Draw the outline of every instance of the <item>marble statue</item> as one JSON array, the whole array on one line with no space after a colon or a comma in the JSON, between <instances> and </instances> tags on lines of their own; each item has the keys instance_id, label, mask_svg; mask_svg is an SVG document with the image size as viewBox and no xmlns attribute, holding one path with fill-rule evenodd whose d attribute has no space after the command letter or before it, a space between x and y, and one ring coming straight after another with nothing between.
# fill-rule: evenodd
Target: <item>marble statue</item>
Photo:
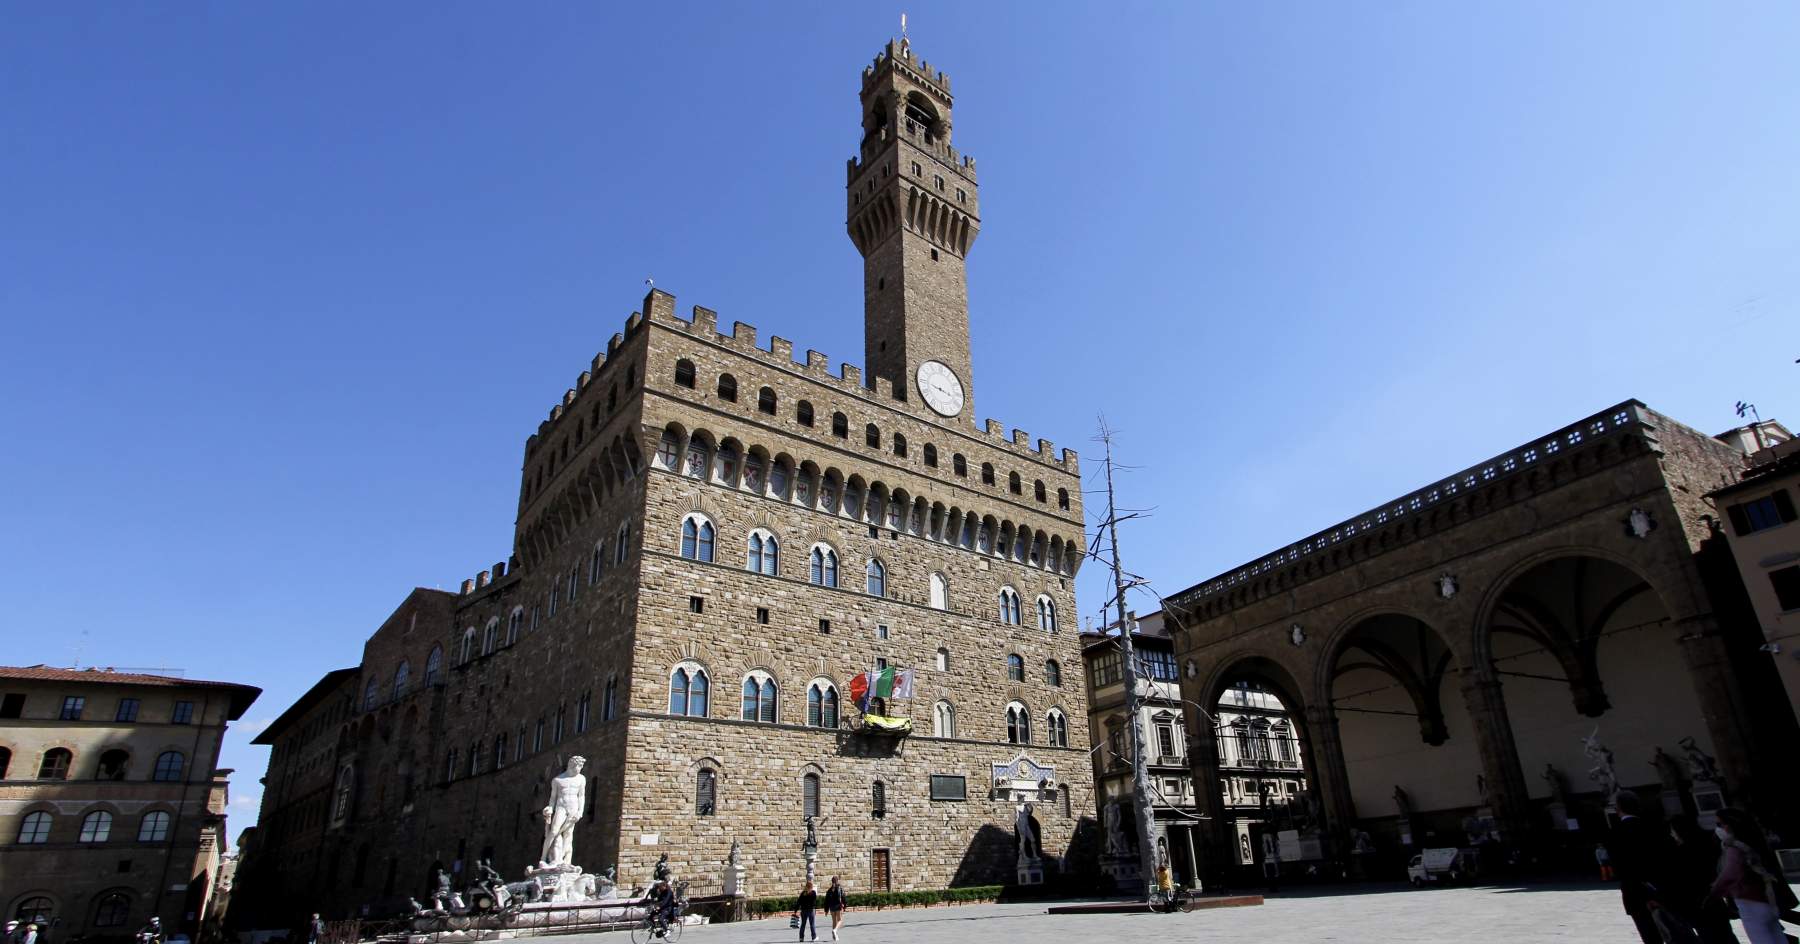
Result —
<instances>
[{"instance_id":1,"label":"marble statue","mask_svg":"<svg viewBox=\"0 0 1800 944\"><path fill-rule=\"evenodd\" d=\"M1548 784L1550 789L1552 802L1566 805L1567 797L1567 785L1563 774L1550 763L1546 763L1542 777Z\"/></svg>"},{"instance_id":2,"label":"marble statue","mask_svg":"<svg viewBox=\"0 0 1800 944\"><path fill-rule=\"evenodd\" d=\"M1658 746L1649 763L1656 769L1664 790L1679 792L1683 785L1683 772L1681 762Z\"/></svg>"},{"instance_id":3,"label":"marble statue","mask_svg":"<svg viewBox=\"0 0 1800 944\"><path fill-rule=\"evenodd\" d=\"M1477 773L1477 792L1481 806L1490 806L1489 786L1484 774Z\"/></svg>"},{"instance_id":4,"label":"marble statue","mask_svg":"<svg viewBox=\"0 0 1800 944\"><path fill-rule=\"evenodd\" d=\"M1678 745L1686 752L1692 780L1715 782L1721 780L1715 758L1701 750L1692 736L1685 736L1678 741Z\"/></svg>"},{"instance_id":5,"label":"marble statue","mask_svg":"<svg viewBox=\"0 0 1800 944\"><path fill-rule=\"evenodd\" d=\"M671 870L668 853L664 852L660 856L653 868L653 877L656 882L668 882L671 876Z\"/></svg>"},{"instance_id":6,"label":"marble statue","mask_svg":"<svg viewBox=\"0 0 1800 944\"><path fill-rule=\"evenodd\" d=\"M544 869L561 868L575 871L572 861L573 830L585 810L586 780L580 775L586 760L577 755L570 758L563 774L551 780L549 800L542 812L546 825L539 866Z\"/></svg>"},{"instance_id":7,"label":"marble statue","mask_svg":"<svg viewBox=\"0 0 1800 944\"><path fill-rule=\"evenodd\" d=\"M1037 860L1041 857L1040 838L1037 824L1032 816L1033 805L1027 801L1018 807L1015 820L1015 832L1018 845L1018 857L1021 865Z\"/></svg>"},{"instance_id":8,"label":"marble statue","mask_svg":"<svg viewBox=\"0 0 1800 944\"><path fill-rule=\"evenodd\" d=\"M1394 788L1393 797L1402 819L1409 821L1413 815L1413 811L1409 795L1397 784Z\"/></svg>"},{"instance_id":9,"label":"marble statue","mask_svg":"<svg viewBox=\"0 0 1800 944\"><path fill-rule=\"evenodd\" d=\"M1589 779L1598 784L1609 802L1619 791L1613 752L1598 740L1598 726L1589 735L1583 738L1584 752L1589 759L1595 761L1595 766L1589 770Z\"/></svg>"},{"instance_id":10,"label":"marble statue","mask_svg":"<svg viewBox=\"0 0 1800 944\"><path fill-rule=\"evenodd\" d=\"M805 832L805 837L803 841L803 852L811 853L816 855L818 844L815 827L816 826L815 817L809 815L804 818Z\"/></svg>"},{"instance_id":11,"label":"marble statue","mask_svg":"<svg viewBox=\"0 0 1800 944\"><path fill-rule=\"evenodd\" d=\"M726 864L735 867L740 865L740 845L738 840L734 839L730 847Z\"/></svg>"},{"instance_id":12,"label":"marble statue","mask_svg":"<svg viewBox=\"0 0 1800 944\"><path fill-rule=\"evenodd\" d=\"M1117 800L1109 800L1104 809L1105 831L1105 853L1110 856L1122 856L1127 854L1125 839L1122 828L1120 806Z\"/></svg>"},{"instance_id":13,"label":"marble statue","mask_svg":"<svg viewBox=\"0 0 1800 944\"><path fill-rule=\"evenodd\" d=\"M439 868L436 873L431 904L434 909L446 912L450 911L453 896L451 875L447 870Z\"/></svg>"}]
</instances>

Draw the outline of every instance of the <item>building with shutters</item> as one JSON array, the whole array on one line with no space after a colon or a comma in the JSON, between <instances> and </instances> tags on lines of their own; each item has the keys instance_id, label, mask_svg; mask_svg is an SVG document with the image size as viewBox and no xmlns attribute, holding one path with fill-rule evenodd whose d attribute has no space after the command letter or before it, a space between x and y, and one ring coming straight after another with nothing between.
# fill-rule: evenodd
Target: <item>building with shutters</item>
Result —
<instances>
[{"instance_id":1,"label":"building with shutters","mask_svg":"<svg viewBox=\"0 0 1800 944\"><path fill-rule=\"evenodd\" d=\"M106 669L68 669L38 666L0 668L0 894L6 917L46 925L52 940L130 935L156 915L168 929L195 936L207 917L225 843L229 770L215 766L227 724L240 718L261 691L252 686Z\"/></svg>"}]
</instances>

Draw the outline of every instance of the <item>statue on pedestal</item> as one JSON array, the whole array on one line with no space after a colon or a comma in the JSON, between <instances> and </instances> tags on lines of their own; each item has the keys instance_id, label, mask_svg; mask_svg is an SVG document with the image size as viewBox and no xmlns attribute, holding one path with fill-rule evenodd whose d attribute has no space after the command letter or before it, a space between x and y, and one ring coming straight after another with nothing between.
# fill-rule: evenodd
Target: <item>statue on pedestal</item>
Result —
<instances>
[{"instance_id":1,"label":"statue on pedestal","mask_svg":"<svg viewBox=\"0 0 1800 944\"><path fill-rule=\"evenodd\" d=\"M1598 741L1598 726L1583 740L1584 752L1589 759L1595 761L1595 766L1589 770L1589 779L1600 786L1605 797L1609 803L1619 791L1613 752Z\"/></svg>"},{"instance_id":2,"label":"statue on pedestal","mask_svg":"<svg viewBox=\"0 0 1800 944\"><path fill-rule=\"evenodd\" d=\"M1126 844L1121 823L1122 816L1120 806L1117 800L1108 800L1104 809L1105 841L1105 854L1109 856L1123 856L1127 854Z\"/></svg>"},{"instance_id":3,"label":"statue on pedestal","mask_svg":"<svg viewBox=\"0 0 1800 944\"><path fill-rule=\"evenodd\" d=\"M1719 782L1720 776L1715 758L1707 754L1698 747L1694 737L1688 736L1679 739L1678 744L1686 753L1691 774L1693 781L1702 781Z\"/></svg>"},{"instance_id":4,"label":"statue on pedestal","mask_svg":"<svg viewBox=\"0 0 1800 944\"><path fill-rule=\"evenodd\" d=\"M549 800L542 813L546 823L544 840L540 857L539 868L579 871L572 863L572 843L574 827L584 812L586 781L580 774L586 762L582 756L577 755L570 758L563 774L551 780Z\"/></svg>"},{"instance_id":5,"label":"statue on pedestal","mask_svg":"<svg viewBox=\"0 0 1800 944\"><path fill-rule=\"evenodd\" d=\"M1682 789L1684 776L1680 761L1665 752L1658 745L1650 763L1657 771L1663 790L1679 793Z\"/></svg>"},{"instance_id":6,"label":"statue on pedestal","mask_svg":"<svg viewBox=\"0 0 1800 944\"><path fill-rule=\"evenodd\" d=\"M657 882L668 882L671 877L671 870L668 852L663 852L653 867L653 879Z\"/></svg>"},{"instance_id":7,"label":"statue on pedestal","mask_svg":"<svg viewBox=\"0 0 1800 944\"><path fill-rule=\"evenodd\" d=\"M1037 824L1032 815L1033 805L1027 801L1018 807L1015 822L1015 830L1018 847L1018 857L1021 865L1038 860L1041 856L1041 842Z\"/></svg>"},{"instance_id":8,"label":"statue on pedestal","mask_svg":"<svg viewBox=\"0 0 1800 944\"><path fill-rule=\"evenodd\" d=\"M729 866L736 867L740 865L740 845L738 840L734 839L730 847L726 864Z\"/></svg>"},{"instance_id":9,"label":"statue on pedestal","mask_svg":"<svg viewBox=\"0 0 1800 944\"><path fill-rule=\"evenodd\" d=\"M1549 785L1552 802L1566 806L1567 794L1567 785L1563 774L1550 763L1546 763L1542 777Z\"/></svg>"},{"instance_id":10,"label":"statue on pedestal","mask_svg":"<svg viewBox=\"0 0 1800 944\"><path fill-rule=\"evenodd\" d=\"M1413 811L1409 795L1397 784L1394 788L1393 798L1396 804L1401 818L1405 821L1410 821L1413 815Z\"/></svg>"}]
</instances>

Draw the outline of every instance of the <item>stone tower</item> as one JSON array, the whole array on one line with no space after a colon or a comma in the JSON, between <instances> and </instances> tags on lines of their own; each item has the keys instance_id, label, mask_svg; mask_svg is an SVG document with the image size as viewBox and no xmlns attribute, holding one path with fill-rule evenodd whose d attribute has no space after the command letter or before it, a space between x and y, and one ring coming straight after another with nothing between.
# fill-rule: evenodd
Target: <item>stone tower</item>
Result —
<instances>
[{"instance_id":1,"label":"stone tower","mask_svg":"<svg viewBox=\"0 0 1800 944\"><path fill-rule=\"evenodd\" d=\"M919 400L941 417L970 423L974 417L965 259L980 227L975 162L952 147L950 78L916 57L905 39L888 45L863 73L861 94L863 133L859 156L848 163L847 229L865 262L865 358L870 385L888 381L900 399Z\"/></svg>"}]
</instances>

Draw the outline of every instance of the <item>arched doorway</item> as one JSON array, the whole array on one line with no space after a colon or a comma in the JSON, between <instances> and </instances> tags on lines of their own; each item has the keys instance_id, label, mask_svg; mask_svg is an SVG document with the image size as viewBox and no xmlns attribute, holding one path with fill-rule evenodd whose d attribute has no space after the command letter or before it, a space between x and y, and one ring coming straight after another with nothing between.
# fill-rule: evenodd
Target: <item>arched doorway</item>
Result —
<instances>
[{"instance_id":1,"label":"arched doorway","mask_svg":"<svg viewBox=\"0 0 1800 944\"><path fill-rule=\"evenodd\" d=\"M1248 657L1228 663L1203 689L1205 713L1194 721L1196 788L1210 814L1210 828L1195 832L1204 837L1204 860L1215 875L1241 885L1263 874L1264 866L1279 861L1284 871L1306 868L1307 856L1323 860L1331 825L1315 767L1320 754L1314 748L1299 685L1286 667L1266 657ZM1289 841L1284 852L1280 840L1285 834Z\"/></svg>"},{"instance_id":2,"label":"arched doorway","mask_svg":"<svg viewBox=\"0 0 1800 944\"><path fill-rule=\"evenodd\" d=\"M1476 642L1483 673L1499 683L1534 827L1548 831L1551 847L1588 847L1605 824L1606 791L1583 742L1591 736L1612 752L1617 786L1639 793L1648 812L1693 812L1682 739L1690 737L1701 753L1712 754L1712 739L1682 647L1682 632L1664 601L1642 574L1616 561L1590 554L1571 554L1531 562L1503 580L1489 600Z\"/></svg>"},{"instance_id":3,"label":"arched doorway","mask_svg":"<svg viewBox=\"0 0 1800 944\"><path fill-rule=\"evenodd\" d=\"M1342 767L1347 807L1340 811L1351 826L1346 840L1360 870L1366 874L1394 874L1411 851L1428 845L1467 845L1466 821L1477 816L1484 805L1482 758L1466 702L1458 686L1457 660L1443 634L1412 613L1382 612L1358 617L1334 638L1323 662L1320 681L1342 752Z\"/></svg>"}]
</instances>

